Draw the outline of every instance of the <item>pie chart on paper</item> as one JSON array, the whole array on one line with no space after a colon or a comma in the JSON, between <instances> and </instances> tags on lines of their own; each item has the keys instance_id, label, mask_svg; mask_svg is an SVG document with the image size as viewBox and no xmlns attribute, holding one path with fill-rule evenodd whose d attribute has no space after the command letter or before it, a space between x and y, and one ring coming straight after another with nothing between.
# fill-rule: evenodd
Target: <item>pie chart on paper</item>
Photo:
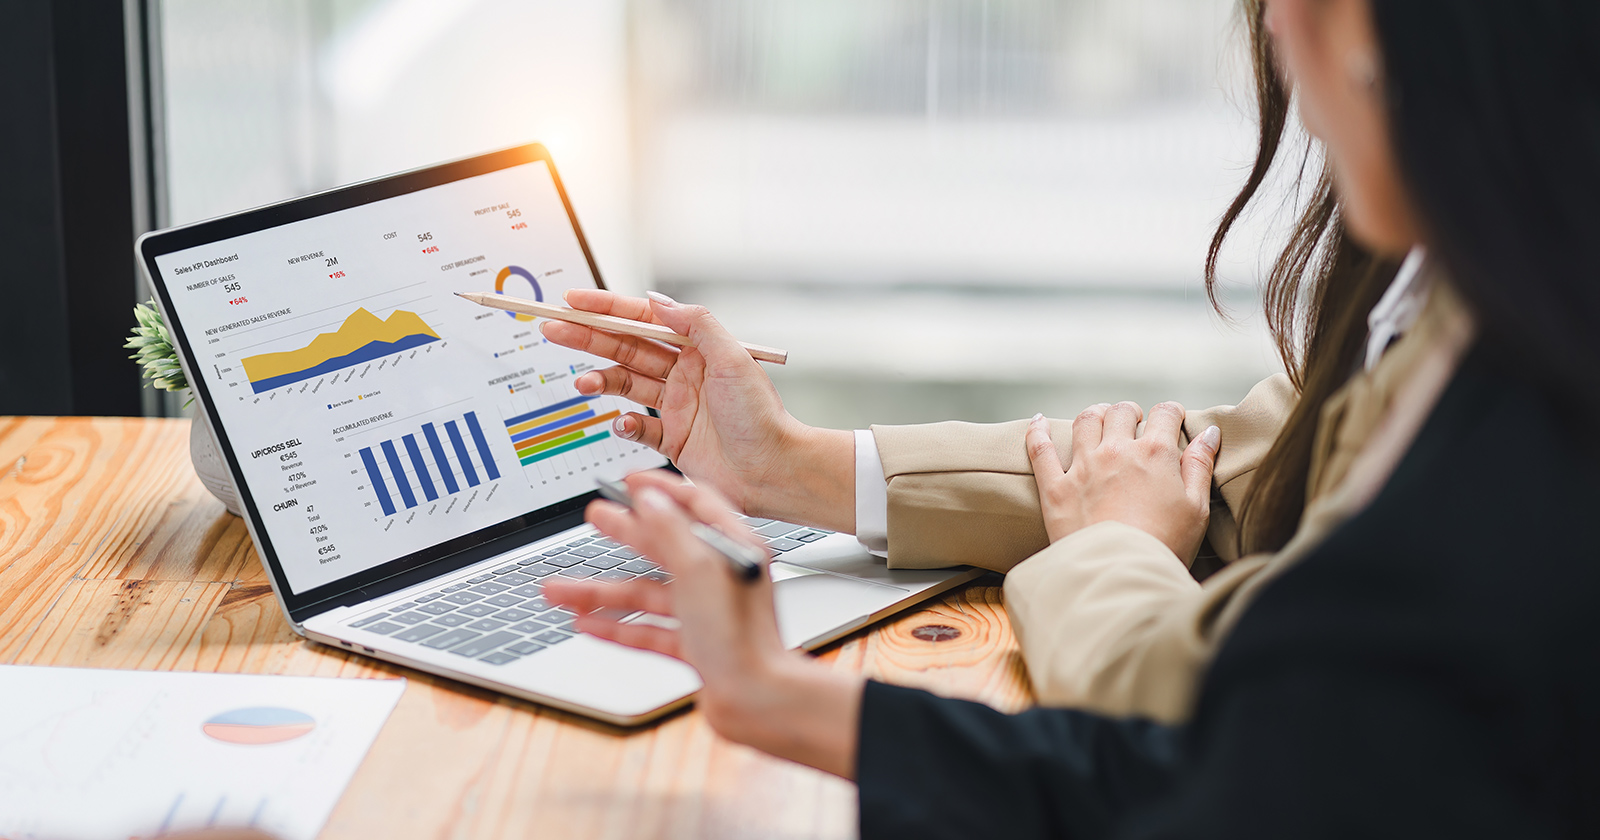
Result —
<instances>
[{"instance_id":1,"label":"pie chart on paper","mask_svg":"<svg viewBox=\"0 0 1600 840\"><path fill-rule=\"evenodd\" d=\"M264 745L289 741L311 732L317 724L311 716L295 710L276 707L255 707L232 710L215 715L202 724L203 733L216 741L242 745Z\"/></svg>"}]
</instances>

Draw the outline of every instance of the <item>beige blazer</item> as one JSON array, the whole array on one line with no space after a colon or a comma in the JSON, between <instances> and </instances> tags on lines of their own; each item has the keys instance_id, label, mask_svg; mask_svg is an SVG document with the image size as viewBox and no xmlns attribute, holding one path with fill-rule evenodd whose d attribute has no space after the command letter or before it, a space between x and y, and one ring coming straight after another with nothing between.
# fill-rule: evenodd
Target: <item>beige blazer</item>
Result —
<instances>
[{"instance_id":1,"label":"beige blazer","mask_svg":"<svg viewBox=\"0 0 1600 840\"><path fill-rule=\"evenodd\" d=\"M1192 436L1215 424L1223 431L1214 482L1223 504L1214 504L1208 536L1229 565L1200 584L1164 544L1140 530L1114 522L1096 524L1048 546L1023 438L1027 421L990 425L955 423L873 428L889 487L889 565L901 568L925 568L967 563L1007 572L1006 603L1040 702L1175 722L1187 717L1202 672L1221 638L1261 585L1316 545L1341 522L1359 510L1404 451L1404 445L1373 448L1379 431L1406 444L1452 371L1456 355L1440 374L1439 348L1458 354L1471 328L1459 300L1440 282L1418 322L1369 373L1359 373L1325 405L1319 424L1302 526L1283 552L1237 559L1235 515L1250 479L1294 405L1295 393L1284 375L1263 380L1237 405L1190 412L1184 430ZM1052 436L1065 457L1070 448L1070 421L1052 421ZM1388 460L1375 456L1356 481L1348 481L1363 453L1380 449ZM1401 402L1411 413L1395 420Z\"/></svg>"}]
</instances>

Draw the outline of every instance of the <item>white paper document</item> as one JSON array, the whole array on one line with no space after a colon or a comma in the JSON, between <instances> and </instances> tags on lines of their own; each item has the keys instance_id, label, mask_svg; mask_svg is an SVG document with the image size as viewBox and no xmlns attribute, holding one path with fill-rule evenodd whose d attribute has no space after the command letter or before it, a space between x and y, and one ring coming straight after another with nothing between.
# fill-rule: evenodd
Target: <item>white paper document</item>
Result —
<instances>
[{"instance_id":1,"label":"white paper document","mask_svg":"<svg viewBox=\"0 0 1600 840\"><path fill-rule=\"evenodd\" d=\"M287 840L311 840L320 831L403 692L406 681L0 666L0 837L19 839L111 840L193 828L253 826Z\"/></svg>"}]
</instances>

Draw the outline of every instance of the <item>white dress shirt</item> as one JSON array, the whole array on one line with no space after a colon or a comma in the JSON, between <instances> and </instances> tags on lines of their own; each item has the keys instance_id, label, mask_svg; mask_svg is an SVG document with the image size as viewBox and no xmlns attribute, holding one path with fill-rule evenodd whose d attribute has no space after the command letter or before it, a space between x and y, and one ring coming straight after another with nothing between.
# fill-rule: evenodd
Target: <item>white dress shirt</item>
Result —
<instances>
[{"instance_id":1,"label":"white dress shirt","mask_svg":"<svg viewBox=\"0 0 1600 840\"><path fill-rule=\"evenodd\" d=\"M1414 324L1426 305L1431 287L1429 275L1421 271L1425 261L1425 250L1418 245L1408 254L1392 283L1368 316L1369 333L1364 366L1370 372L1391 343ZM856 430L855 435L855 507L856 535L859 542L875 555L886 556L888 548L887 521L888 489L874 435L870 430Z\"/></svg>"},{"instance_id":2,"label":"white dress shirt","mask_svg":"<svg viewBox=\"0 0 1600 840\"><path fill-rule=\"evenodd\" d=\"M1391 284L1368 315L1369 335L1365 358L1365 369L1370 372L1393 341L1405 333L1414 324L1426 305L1431 287L1428 274L1422 272L1426 251L1419 245L1409 253Z\"/></svg>"}]
</instances>

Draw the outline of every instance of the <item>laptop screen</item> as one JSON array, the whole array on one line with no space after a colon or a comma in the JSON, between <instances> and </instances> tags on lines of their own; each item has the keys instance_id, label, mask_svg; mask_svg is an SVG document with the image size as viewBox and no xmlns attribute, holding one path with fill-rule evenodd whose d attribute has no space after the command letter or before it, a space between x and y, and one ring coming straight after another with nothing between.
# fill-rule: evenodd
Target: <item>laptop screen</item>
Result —
<instances>
[{"instance_id":1,"label":"laptop screen","mask_svg":"<svg viewBox=\"0 0 1600 840\"><path fill-rule=\"evenodd\" d=\"M639 407L617 398L581 396L572 381L601 360L544 341L533 317L480 307L455 296L454 291L489 292L559 303L565 290L600 284L550 163L539 150L539 158L451 180L325 212L309 204L285 222L153 255L154 271L215 421L245 486L264 551L292 595L316 591L441 546L472 544L465 536L492 537L595 490L595 480L666 464L662 455L611 434L611 420Z\"/></svg>"}]
</instances>

